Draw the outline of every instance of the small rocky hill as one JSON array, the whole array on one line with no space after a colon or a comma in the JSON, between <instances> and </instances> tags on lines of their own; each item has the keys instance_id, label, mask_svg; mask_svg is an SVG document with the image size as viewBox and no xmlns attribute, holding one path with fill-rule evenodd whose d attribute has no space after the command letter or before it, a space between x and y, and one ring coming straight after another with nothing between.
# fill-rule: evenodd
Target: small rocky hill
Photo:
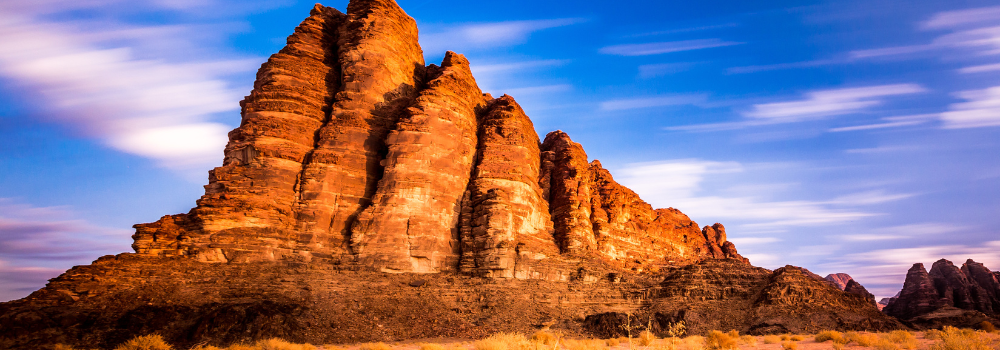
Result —
<instances>
[{"instance_id":1,"label":"small rocky hill","mask_svg":"<svg viewBox=\"0 0 1000 350\"><path fill-rule=\"evenodd\" d=\"M921 263L914 264L908 272L902 289L896 297L889 299L883 311L887 314L896 317L915 328L939 328L943 325L953 325L969 327L976 327L985 320L1000 325L1000 283L996 273L982 264L969 259L959 268L949 260L941 259L934 263L929 273Z\"/></svg>"},{"instance_id":2,"label":"small rocky hill","mask_svg":"<svg viewBox=\"0 0 1000 350\"><path fill-rule=\"evenodd\" d=\"M82 348L111 347L138 334L158 333L178 345L225 344L275 336L298 342L332 343L448 337L471 338L502 331L530 332L548 324L571 335L607 335L634 321L658 331L682 321L694 333L733 329L756 334L840 330L885 330L903 327L858 293L841 290L804 269L789 266L775 271L754 267L740 255L721 224L701 227L675 208L655 209L625 187L566 134L555 130L541 140L528 117L511 95L495 98L479 90L465 57L449 51L440 65L425 65L415 22L393 0L353 0L345 13L318 4L288 39L287 45L261 66L253 89L243 101L241 126L230 132L223 165L211 171L205 193L188 213L165 216L153 223L135 225L134 253L102 257L90 265L74 267L25 299L0 304L0 349L33 349L58 342Z\"/></svg>"}]
</instances>

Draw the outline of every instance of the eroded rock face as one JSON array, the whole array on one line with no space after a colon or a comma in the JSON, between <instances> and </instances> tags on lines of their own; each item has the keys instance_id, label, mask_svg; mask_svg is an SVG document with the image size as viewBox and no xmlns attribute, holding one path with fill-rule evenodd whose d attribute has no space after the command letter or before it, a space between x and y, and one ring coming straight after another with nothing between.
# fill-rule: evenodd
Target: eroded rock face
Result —
<instances>
[{"instance_id":1,"label":"eroded rock face","mask_svg":"<svg viewBox=\"0 0 1000 350\"><path fill-rule=\"evenodd\" d=\"M862 297L866 300L872 304L878 306L874 295L867 290L864 286L852 279L850 279L845 287L844 291L848 293L854 294Z\"/></svg>"},{"instance_id":2,"label":"eroded rock face","mask_svg":"<svg viewBox=\"0 0 1000 350\"><path fill-rule=\"evenodd\" d=\"M915 270L920 263L908 272L907 281L897 297L891 298L883 310L888 314L899 318L918 328L938 328L943 325L972 326L984 320L995 322L999 316L997 312L1000 301L1000 285L996 278L996 274L982 264L969 259L960 269L950 261L942 259L933 264L931 271L925 277ZM930 283L930 290L925 286ZM914 280L911 284L911 274Z\"/></svg>"},{"instance_id":3,"label":"eroded rock face","mask_svg":"<svg viewBox=\"0 0 1000 350\"><path fill-rule=\"evenodd\" d=\"M853 279L849 274L843 273L836 273L827 275L824 279L831 282L835 285L842 290L845 290L847 283Z\"/></svg>"},{"instance_id":4,"label":"eroded rock face","mask_svg":"<svg viewBox=\"0 0 1000 350\"><path fill-rule=\"evenodd\" d=\"M211 171L206 193L189 213L164 217L156 223L136 225L135 252L155 256L183 256L206 262L240 263L279 260L349 264L382 271L431 273L457 271L488 277L567 280L580 271L579 261L592 261L616 268L643 271L693 263L706 259L733 259L747 263L728 239L721 223L701 228L677 209L654 209L632 191L618 184L598 160L590 161L582 147L560 131L550 133L541 144L529 118L510 95L495 99L479 90L465 57L449 52L440 66L425 66L415 23L393 0L354 0L345 13L318 5L288 40L288 45L261 67L252 93L244 100L242 125L231 132L224 165Z\"/></svg>"}]
</instances>

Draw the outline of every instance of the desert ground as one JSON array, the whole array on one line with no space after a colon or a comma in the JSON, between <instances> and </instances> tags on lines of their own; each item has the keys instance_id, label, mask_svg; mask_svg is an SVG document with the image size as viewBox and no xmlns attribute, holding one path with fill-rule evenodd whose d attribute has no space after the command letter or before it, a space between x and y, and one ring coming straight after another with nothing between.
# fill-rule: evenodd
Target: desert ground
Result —
<instances>
[{"instance_id":1,"label":"desert ground","mask_svg":"<svg viewBox=\"0 0 1000 350\"><path fill-rule=\"evenodd\" d=\"M977 330L947 327L943 330L932 330L923 332L897 331L883 333L823 331L818 334L792 334L757 336L740 335L734 331L727 332L713 331L706 336L689 336L658 338L647 332L641 332L633 337L624 337L609 339L572 339L561 336L558 332L542 330L531 335L502 333L478 340L456 339L426 339L401 342L349 344L297 344L278 339L261 340L255 343L233 344L223 348L205 345L189 348L193 350L832 350L1000 350L1000 332L990 328ZM118 346L113 350L178 350L155 335L139 336ZM71 346L57 345L55 350L75 350Z\"/></svg>"}]
</instances>

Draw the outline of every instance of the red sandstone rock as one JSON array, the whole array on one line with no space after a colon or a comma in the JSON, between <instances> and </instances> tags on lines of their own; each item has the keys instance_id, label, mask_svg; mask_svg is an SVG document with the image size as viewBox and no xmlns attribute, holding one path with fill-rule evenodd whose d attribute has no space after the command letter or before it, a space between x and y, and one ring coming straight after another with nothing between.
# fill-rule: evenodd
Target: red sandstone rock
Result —
<instances>
[{"instance_id":1,"label":"red sandstone rock","mask_svg":"<svg viewBox=\"0 0 1000 350\"><path fill-rule=\"evenodd\" d=\"M962 270L968 278L980 287L984 293L977 296L976 305L982 308L977 310L985 312L995 312L1000 311L1000 283L995 274L981 263L976 262L969 258L966 263L962 265Z\"/></svg>"},{"instance_id":2,"label":"red sandstone rock","mask_svg":"<svg viewBox=\"0 0 1000 350\"><path fill-rule=\"evenodd\" d=\"M353 248L363 263L387 270L422 272L436 272L456 269L461 251L458 242L459 205L467 188L477 146L477 111L485 107L486 102L474 79L464 56L448 52L440 68L432 67L434 75L426 88L420 92L415 104L387 136L388 153L384 162L385 170L371 206L361 213L352 231Z\"/></svg>"},{"instance_id":3,"label":"red sandstone rock","mask_svg":"<svg viewBox=\"0 0 1000 350\"><path fill-rule=\"evenodd\" d=\"M845 273L837 273L833 274L827 275L824 279L831 282L841 289L841 290L845 290L847 283L853 279L851 276Z\"/></svg>"},{"instance_id":4,"label":"red sandstone rock","mask_svg":"<svg viewBox=\"0 0 1000 350\"><path fill-rule=\"evenodd\" d=\"M873 294L872 294L864 287L859 283L852 279L851 278L845 286L844 291L848 293L854 294L862 297L866 300L871 304L877 306L877 303Z\"/></svg>"},{"instance_id":5,"label":"red sandstone rock","mask_svg":"<svg viewBox=\"0 0 1000 350\"><path fill-rule=\"evenodd\" d=\"M883 312L889 315L902 319L908 319L937 310L943 305L925 268L922 263L916 263L908 272L904 284L899 296L890 304L884 308Z\"/></svg>"}]
</instances>

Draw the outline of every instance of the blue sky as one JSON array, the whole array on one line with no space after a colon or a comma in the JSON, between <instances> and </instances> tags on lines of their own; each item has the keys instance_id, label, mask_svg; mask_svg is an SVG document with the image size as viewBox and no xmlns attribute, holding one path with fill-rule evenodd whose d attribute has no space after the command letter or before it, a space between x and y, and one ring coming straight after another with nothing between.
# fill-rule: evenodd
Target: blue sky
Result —
<instances>
[{"instance_id":1,"label":"blue sky","mask_svg":"<svg viewBox=\"0 0 1000 350\"><path fill-rule=\"evenodd\" d=\"M513 95L531 116L540 135L558 129L568 133L625 184L656 207L677 207L702 225L722 222L740 251L756 265L773 268L793 263L823 274L846 271L880 297L896 293L910 264L948 258L959 263L970 257L1000 269L1000 74L1000 7L988 1L577 1L448 2L437 0L399 0L400 5L419 22L427 63L439 63L446 49L466 54L484 92ZM207 170L221 162L225 133L239 124L238 101L251 90L255 71L307 14L313 3L297 1L151 0L13 0L0 3L0 226L0 301L23 297L72 265L86 264L101 255L130 251L130 225L189 210L202 192ZM344 10L347 0L323 3Z\"/></svg>"}]
</instances>

